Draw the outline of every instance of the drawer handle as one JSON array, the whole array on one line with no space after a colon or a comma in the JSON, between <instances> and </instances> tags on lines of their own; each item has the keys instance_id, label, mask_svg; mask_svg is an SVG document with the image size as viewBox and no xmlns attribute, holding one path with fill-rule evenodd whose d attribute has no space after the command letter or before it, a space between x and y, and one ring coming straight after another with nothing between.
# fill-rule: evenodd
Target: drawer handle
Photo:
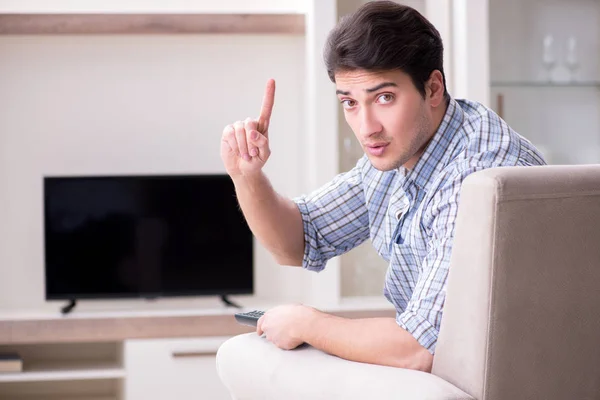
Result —
<instances>
[{"instance_id":1,"label":"drawer handle","mask_svg":"<svg viewBox=\"0 0 600 400\"><path fill-rule=\"evenodd\" d=\"M173 352L172 355L173 358L188 358L201 357L217 355L215 351L191 351L189 352Z\"/></svg>"}]
</instances>

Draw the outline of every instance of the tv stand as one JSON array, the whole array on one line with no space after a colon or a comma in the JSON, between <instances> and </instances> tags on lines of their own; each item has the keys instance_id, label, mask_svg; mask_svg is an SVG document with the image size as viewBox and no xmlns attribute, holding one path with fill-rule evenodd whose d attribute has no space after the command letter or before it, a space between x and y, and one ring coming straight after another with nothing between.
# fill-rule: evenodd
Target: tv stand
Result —
<instances>
[{"instance_id":1,"label":"tv stand","mask_svg":"<svg viewBox=\"0 0 600 400\"><path fill-rule=\"evenodd\" d=\"M71 299L67 305L61 308L61 312L64 316L65 315L71 312L75 307L77 303L78 302L74 299Z\"/></svg>"},{"instance_id":2,"label":"tv stand","mask_svg":"<svg viewBox=\"0 0 600 400\"><path fill-rule=\"evenodd\" d=\"M227 295L220 295L222 302L229 306L237 308L242 308L241 306L233 302L228 299Z\"/></svg>"}]
</instances>

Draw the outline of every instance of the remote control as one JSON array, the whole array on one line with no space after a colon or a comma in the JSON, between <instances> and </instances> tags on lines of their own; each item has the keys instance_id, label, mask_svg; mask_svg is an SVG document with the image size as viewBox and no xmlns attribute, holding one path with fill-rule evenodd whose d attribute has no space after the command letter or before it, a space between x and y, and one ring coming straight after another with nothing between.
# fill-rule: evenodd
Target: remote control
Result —
<instances>
[{"instance_id":1,"label":"remote control","mask_svg":"<svg viewBox=\"0 0 600 400\"><path fill-rule=\"evenodd\" d=\"M236 319L238 323L249 326L256 327L258 319L265 313L264 311L254 310L255 311L244 312L235 314L235 319Z\"/></svg>"}]
</instances>

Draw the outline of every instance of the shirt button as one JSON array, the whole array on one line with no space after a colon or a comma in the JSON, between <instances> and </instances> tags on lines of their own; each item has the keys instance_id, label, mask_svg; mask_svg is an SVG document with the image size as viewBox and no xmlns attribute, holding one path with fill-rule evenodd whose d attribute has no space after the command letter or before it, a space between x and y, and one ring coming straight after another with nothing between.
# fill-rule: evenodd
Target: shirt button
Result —
<instances>
[{"instance_id":1,"label":"shirt button","mask_svg":"<svg viewBox=\"0 0 600 400\"><path fill-rule=\"evenodd\" d=\"M402 210L398 210L396 214L396 217L399 221L400 220L403 214Z\"/></svg>"}]
</instances>

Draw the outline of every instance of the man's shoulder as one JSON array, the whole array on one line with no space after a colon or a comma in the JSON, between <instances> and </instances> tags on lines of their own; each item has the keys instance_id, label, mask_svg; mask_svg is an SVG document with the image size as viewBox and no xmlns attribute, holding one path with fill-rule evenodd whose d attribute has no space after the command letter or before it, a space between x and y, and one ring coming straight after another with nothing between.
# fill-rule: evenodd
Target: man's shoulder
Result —
<instances>
[{"instance_id":1,"label":"man's shoulder","mask_svg":"<svg viewBox=\"0 0 600 400\"><path fill-rule=\"evenodd\" d=\"M463 135L463 145L460 152L453 161L454 167L460 170L468 170L476 166L496 167L501 166L530 165L540 165L545 164L543 156L523 134L516 131L493 110L478 102L462 99L458 99L457 103L462 109L465 116L461 128Z\"/></svg>"},{"instance_id":2,"label":"man's shoulder","mask_svg":"<svg viewBox=\"0 0 600 400\"><path fill-rule=\"evenodd\" d=\"M477 101L472 100L463 98L455 98L456 103L460 106L464 113L470 117L479 115L480 116L486 116L490 112L497 115L492 109Z\"/></svg>"},{"instance_id":3,"label":"man's shoulder","mask_svg":"<svg viewBox=\"0 0 600 400\"><path fill-rule=\"evenodd\" d=\"M464 116L461 128L471 135L475 136L488 133L497 133L506 132L512 129L494 110L479 102L465 99L456 99L456 102L462 111Z\"/></svg>"},{"instance_id":4,"label":"man's shoulder","mask_svg":"<svg viewBox=\"0 0 600 400\"><path fill-rule=\"evenodd\" d=\"M464 180L471 174L487 169L508 166L517 166L544 165L543 160L540 162L534 152L532 152L510 157L498 157L487 149L481 152L470 156L464 154L454 159L447 165L443 168L431 184L428 193L428 202L443 199L451 199L459 195Z\"/></svg>"}]
</instances>

